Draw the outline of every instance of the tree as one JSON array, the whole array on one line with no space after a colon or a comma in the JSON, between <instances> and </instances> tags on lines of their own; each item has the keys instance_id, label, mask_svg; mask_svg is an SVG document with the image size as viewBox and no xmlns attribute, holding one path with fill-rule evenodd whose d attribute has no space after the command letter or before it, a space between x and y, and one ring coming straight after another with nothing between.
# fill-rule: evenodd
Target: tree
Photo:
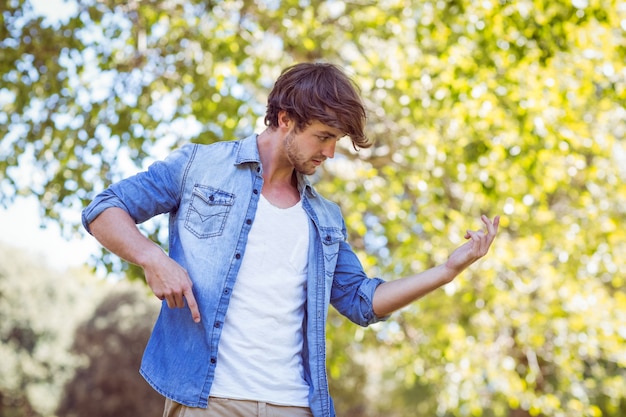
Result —
<instances>
[{"instance_id":1,"label":"tree","mask_svg":"<svg viewBox=\"0 0 626 417\"><path fill-rule=\"evenodd\" d=\"M0 358L0 415L7 417L28 417L49 416L54 412L65 382L71 378L76 364L76 358L68 352L72 342L73 332L79 321L91 312L90 301L94 301L94 293L86 289L86 274L75 271L68 274L53 270L39 262L36 257L2 245L0 249Z\"/></svg>"},{"instance_id":2,"label":"tree","mask_svg":"<svg viewBox=\"0 0 626 417\"><path fill-rule=\"evenodd\" d=\"M139 414L158 415L163 411L164 399L146 383L138 372L141 355L157 313L159 302L148 295L146 287L138 282L105 282L85 271L58 271L38 261L36 256L17 249L1 246L0 251L0 368L0 416L8 417L97 416L135 416Z\"/></svg>"},{"instance_id":3,"label":"tree","mask_svg":"<svg viewBox=\"0 0 626 417\"><path fill-rule=\"evenodd\" d=\"M53 220L68 217L66 235L71 236L77 212L96 192L130 172L142 168L182 142L226 140L252 133L263 115L265 95L281 68L297 61L322 59L343 65L361 86L369 111L369 132L376 146L354 153L347 143L318 179L318 189L342 205L352 242L369 272L392 279L442 262L480 213L503 213L502 230L491 255L452 284L405 310L387 323L362 332L344 324L331 328L330 368L337 378L360 366L343 362L346 355L361 361L370 382L383 381L384 396L369 400L367 413L443 415L622 415L625 410L623 331L626 240L621 226L625 219L625 152L626 89L624 9L618 1L384 1L167 1L83 1L64 22L50 23L31 14L29 2L12 0L4 8L0 95L0 173L0 198L5 205L20 192L39 195L43 214ZM166 244L159 222L145 228L152 238ZM385 359L378 369L370 366L372 356ZM109 258L103 259L110 268L124 268Z\"/></svg>"},{"instance_id":4,"label":"tree","mask_svg":"<svg viewBox=\"0 0 626 417\"><path fill-rule=\"evenodd\" d=\"M107 295L98 306L92 316L78 327L71 352L84 359L84 365L78 368L73 377L65 386L64 393L58 409L58 414L65 417L80 416L116 416L159 415L163 413L164 399L145 382L138 372L143 351L156 317L158 303L149 303L145 286L130 285L126 282L119 282Z\"/></svg>"}]
</instances>

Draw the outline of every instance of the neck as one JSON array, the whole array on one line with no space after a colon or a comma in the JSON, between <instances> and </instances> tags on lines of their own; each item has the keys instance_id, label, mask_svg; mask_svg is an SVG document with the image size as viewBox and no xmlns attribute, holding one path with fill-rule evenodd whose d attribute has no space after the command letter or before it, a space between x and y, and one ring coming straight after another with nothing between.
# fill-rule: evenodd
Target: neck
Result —
<instances>
[{"instance_id":1,"label":"neck","mask_svg":"<svg viewBox=\"0 0 626 417\"><path fill-rule=\"evenodd\" d=\"M280 130L268 128L262 133L257 136L257 144L261 162L263 169L263 176L264 182L262 192L266 199L276 206L283 208L292 206L300 200L294 168L285 155L282 146L284 138L280 133Z\"/></svg>"},{"instance_id":2,"label":"neck","mask_svg":"<svg viewBox=\"0 0 626 417\"><path fill-rule=\"evenodd\" d=\"M257 144L259 151L260 158L263 168L263 176L266 184L278 184L294 186L294 167L285 156L283 145L284 137L278 129L273 129L269 128L257 136Z\"/></svg>"}]
</instances>

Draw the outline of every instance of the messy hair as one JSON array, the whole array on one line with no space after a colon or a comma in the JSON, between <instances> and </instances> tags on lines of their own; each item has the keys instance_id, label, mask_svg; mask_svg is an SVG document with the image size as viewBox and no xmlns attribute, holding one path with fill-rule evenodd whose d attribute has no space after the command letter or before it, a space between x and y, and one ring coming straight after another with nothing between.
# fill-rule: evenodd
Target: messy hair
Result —
<instances>
[{"instance_id":1,"label":"messy hair","mask_svg":"<svg viewBox=\"0 0 626 417\"><path fill-rule=\"evenodd\" d=\"M287 68L281 73L268 97L268 104L265 119L265 125L274 128L278 128L278 116L280 111L285 111L291 120L295 122L296 128L299 132L315 120L340 130L350 138L355 149L370 147L372 144L364 134L364 128L366 117L365 109L360 97L358 88L350 78L337 66L327 63L300 63Z\"/></svg>"}]
</instances>

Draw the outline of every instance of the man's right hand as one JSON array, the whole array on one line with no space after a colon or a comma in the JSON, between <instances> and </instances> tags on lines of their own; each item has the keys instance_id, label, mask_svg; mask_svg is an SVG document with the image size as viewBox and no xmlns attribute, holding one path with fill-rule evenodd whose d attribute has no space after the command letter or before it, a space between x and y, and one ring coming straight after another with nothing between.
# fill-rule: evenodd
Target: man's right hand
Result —
<instances>
[{"instance_id":1,"label":"man's right hand","mask_svg":"<svg viewBox=\"0 0 626 417\"><path fill-rule=\"evenodd\" d=\"M105 248L124 259L143 268L147 283L158 298L167 301L168 308L184 308L185 300L190 309L193 320L197 323L201 320L199 309L192 290L193 284L185 269L172 259L158 246L142 234L126 211L116 207L110 207L97 216L89 225L92 234Z\"/></svg>"},{"instance_id":2,"label":"man's right hand","mask_svg":"<svg viewBox=\"0 0 626 417\"><path fill-rule=\"evenodd\" d=\"M144 267L144 271L146 280L156 297L161 300L165 299L169 308L185 308L185 300L191 312L194 322L199 323L201 319L198 306L192 291L193 284L185 269L165 254L161 252L158 261Z\"/></svg>"}]
</instances>

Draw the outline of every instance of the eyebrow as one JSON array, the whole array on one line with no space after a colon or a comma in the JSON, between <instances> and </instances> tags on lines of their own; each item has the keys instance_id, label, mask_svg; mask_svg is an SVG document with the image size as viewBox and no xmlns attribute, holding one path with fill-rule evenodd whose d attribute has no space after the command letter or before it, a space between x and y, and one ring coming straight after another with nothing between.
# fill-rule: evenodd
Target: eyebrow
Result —
<instances>
[{"instance_id":1,"label":"eyebrow","mask_svg":"<svg viewBox=\"0 0 626 417\"><path fill-rule=\"evenodd\" d=\"M318 135L323 136L329 136L335 138L340 138L346 136L345 134L341 133L337 134L332 132L328 130L319 130L315 133Z\"/></svg>"}]
</instances>

